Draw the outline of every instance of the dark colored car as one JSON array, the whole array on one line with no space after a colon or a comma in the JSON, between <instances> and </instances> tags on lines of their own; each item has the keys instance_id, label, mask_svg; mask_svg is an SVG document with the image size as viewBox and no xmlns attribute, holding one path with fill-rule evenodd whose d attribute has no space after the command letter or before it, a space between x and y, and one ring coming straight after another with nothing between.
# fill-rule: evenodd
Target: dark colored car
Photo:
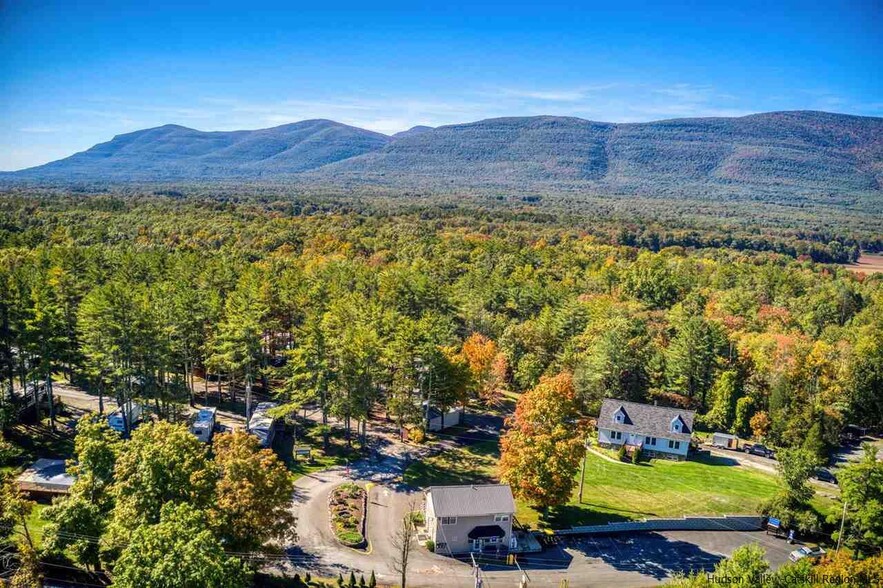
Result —
<instances>
[{"instance_id":1,"label":"dark colored car","mask_svg":"<svg viewBox=\"0 0 883 588\"><path fill-rule=\"evenodd\" d=\"M830 483L837 484L837 479L835 475L829 470L825 468L819 468L814 472L813 477L821 481Z\"/></svg>"},{"instance_id":2,"label":"dark colored car","mask_svg":"<svg viewBox=\"0 0 883 588\"><path fill-rule=\"evenodd\" d=\"M774 453L772 450L761 444L746 444L742 447L744 452L768 458L774 458Z\"/></svg>"}]
</instances>

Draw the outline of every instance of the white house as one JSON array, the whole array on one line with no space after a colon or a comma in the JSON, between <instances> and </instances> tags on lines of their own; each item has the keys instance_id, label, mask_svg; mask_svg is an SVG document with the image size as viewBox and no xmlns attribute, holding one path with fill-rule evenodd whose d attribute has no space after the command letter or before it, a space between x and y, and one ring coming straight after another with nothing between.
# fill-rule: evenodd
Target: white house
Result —
<instances>
[{"instance_id":1,"label":"white house","mask_svg":"<svg viewBox=\"0 0 883 588\"><path fill-rule=\"evenodd\" d=\"M670 408L604 398L597 423L599 444L604 447L613 448L623 445L634 448L640 448L643 455L653 457L664 457L676 459L685 459L690 443L695 412L678 408Z\"/></svg>"},{"instance_id":2,"label":"white house","mask_svg":"<svg viewBox=\"0 0 883 588\"><path fill-rule=\"evenodd\" d=\"M436 552L451 555L473 552L506 553L518 547L518 542L513 533L513 521L515 510L513 495L508 485L492 484L484 485L434 486L426 490L425 520L428 536L434 543Z\"/></svg>"}]
</instances>

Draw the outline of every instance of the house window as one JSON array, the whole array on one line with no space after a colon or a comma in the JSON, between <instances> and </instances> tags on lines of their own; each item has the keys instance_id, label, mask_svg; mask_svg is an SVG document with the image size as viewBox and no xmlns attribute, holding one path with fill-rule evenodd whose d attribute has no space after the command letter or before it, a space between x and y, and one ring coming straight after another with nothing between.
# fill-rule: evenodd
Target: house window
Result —
<instances>
[{"instance_id":1,"label":"house window","mask_svg":"<svg viewBox=\"0 0 883 588\"><path fill-rule=\"evenodd\" d=\"M490 543L497 543L498 541L498 537L493 536L495 537L490 537Z\"/></svg>"},{"instance_id":2,"label":"house window","mask_svg":"<svg viewBox=\"0 0 883 588\"><path fill-rule=\"evenodd\" d=\"M616 415L615 420L618 423L623 423L624 419L624 417L621 413Z\"/></svg>"},{"instance_id":3,"label":"house window","mask_svg":"<svg viewBox=\"0 0 883 588\"><path fill-rule=\"evenodd\" d=\"M441 524L444 525L455 525L457 522L457 518L455 517L441 517Z\"/></svg>"},{"instance_id":4,"label":"house window","mask_svg":"<svg viewBox=\"0 0 883 588\"><path fill-rule=\"evenodd\" d=\"M670 440L669 441L668 445L669 449L676 449L676 450L680 448L680 441L676 441Z\"/></svg>"},{"instance_id":5,"label":"house window","mask_svg":"<svg viewBox=\"0 0 883 588\"><path fill-rule=\"evenodd\" d=\"M503 514L498 514L494 516L494 521L497 522L505 522L509 520L509 515Z\"/></svg>"},{"instance_id":6,"label":"house window","mask_svg":"<svg viewBox=\"0 0 883 588\"><path fill-rule=\"evenodd\" d=\"M622 432L618 431L612 431L611 434L611 439L614 440L621 440L622 438Z\"/></svg>"},{"instance_id":7,"label":"house window","mask_svg":"<svg viewBox=\"0 0 883 588\"><path fill-rule=\"evenodd\" d=\"M645 444L648 445L655 445L656 443L656 438L654 437L646 436L645 439Z\"/></svg>"}]
</instances>

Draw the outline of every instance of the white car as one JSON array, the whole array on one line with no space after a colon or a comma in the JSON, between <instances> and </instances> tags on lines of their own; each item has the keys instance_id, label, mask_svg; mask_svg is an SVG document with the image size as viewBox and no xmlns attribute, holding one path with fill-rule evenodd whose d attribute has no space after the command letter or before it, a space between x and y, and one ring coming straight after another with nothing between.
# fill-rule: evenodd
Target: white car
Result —
<instances>
[{"instance_id":1,"label":"white car","mask_svg":"<svg viewBox=\"0 0 883 588\"><path fill-rule=\"evenodd\" d=\"M807 557L816 560L826 553L823 548L819 547L802 546L790 553L789 558L792 562L796 562Z\"/></svg>"}]
</instances>

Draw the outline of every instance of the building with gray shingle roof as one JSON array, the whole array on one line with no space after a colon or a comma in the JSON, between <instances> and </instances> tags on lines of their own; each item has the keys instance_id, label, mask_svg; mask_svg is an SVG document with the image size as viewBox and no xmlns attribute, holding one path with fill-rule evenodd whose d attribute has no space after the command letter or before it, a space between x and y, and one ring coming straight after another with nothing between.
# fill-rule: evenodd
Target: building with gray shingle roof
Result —
<instances>
[{"instance_id":1,"label":"building with gray shingle roof","mask_svg":"<svg viewBox=\"0 0 883 588\"><path fill-rule=\"evenodd\" d=\"M681 459L686 457L693 429L694 411L678 408L662 407L613 399L604 399L597 423L599 444L605 447L618 447L622 445L640 448L645 455Z\"/></svg>"},{"instance_id":2,"label":"building with gray shingle roof","mask_svg":"<svg viewBox=\"0 0 883 588\"><path fill-rule=\"evenodd\" d=\"M435 545L435 552L449 554L492 551L504 552L517 547L512 528L515 506L511 488L507 485L461 485L457 486L433 486L426 490L425 520L427 533Z\"/></svg>"},{"instance_id":3,"label":"building with gray shingle roof","mask_svg":"<svg viewBox=\"0 0 883 588\"><path fill-rule=\"evenodd\" d=\"M68 474L65 460L59 459L49 459L41 458L34 462L15 479L21 491L36 494L45 494L49 495L68 494L75 480L74 476Z\"/></svg>"}]
</instances>

